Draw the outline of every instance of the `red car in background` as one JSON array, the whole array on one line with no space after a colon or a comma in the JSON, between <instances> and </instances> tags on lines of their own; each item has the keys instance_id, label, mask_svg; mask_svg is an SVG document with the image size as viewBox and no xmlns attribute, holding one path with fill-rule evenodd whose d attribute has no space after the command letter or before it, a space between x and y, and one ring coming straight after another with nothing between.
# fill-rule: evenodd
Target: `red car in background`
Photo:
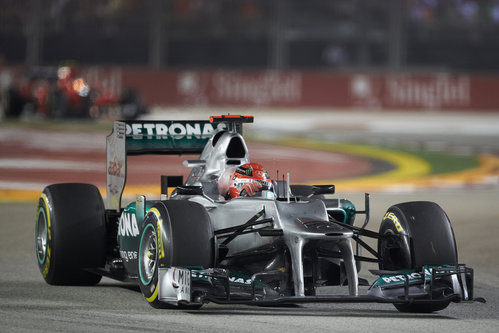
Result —
<instances>
[{"instance_id":1,"label":"red car in background","mask_svg":"<svg viewBox=\"0 0 499 333\"><path fill-rule=\"evenodd\" d=\"M17 85L11 85L3 94L4 102L4 112L7 117L16 118L22 115L61 119L66 118L99 118L103 117L127 119L134 119L148 110L145 106L139 94L131 88L126 89L119 95L109 88L95 83L91 85L75 66L61 66L59 67L35 67L27 71Z\"/></svg>"}]
</instances>

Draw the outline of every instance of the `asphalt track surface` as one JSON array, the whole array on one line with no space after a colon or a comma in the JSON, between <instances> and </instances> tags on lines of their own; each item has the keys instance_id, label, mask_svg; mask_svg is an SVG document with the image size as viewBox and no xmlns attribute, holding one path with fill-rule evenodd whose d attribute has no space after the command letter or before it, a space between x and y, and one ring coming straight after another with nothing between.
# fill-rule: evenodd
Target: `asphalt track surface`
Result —
<instances>
[{"instance_id":1,"label":"asphalt track surface","mask_svg":"<svg viewBox=\"0 0 499 333\"><path fill-rule=\"evenodd\" d=\"M372 221L369 228L376 230L386 208L391 204L402 201L422 199L436 201L446 210L453 224L457 240L460 261L475 269L475 295L485 297L488 303L452 304L440 313L419 315L398 313L390 304L310 304L293 307L270 308L245 306L234 306L209 304L197 311L169 310L157 310L149 306L135 286L105 279L96 287L72 287L50 286L44 282L36 264L34 248L34 225L35 203L0 203L1 229L0 238L0 332L38 331L86 332L121 331L196 331L205 332L314 331L368 332L373 331L422 331L497 332L499 328L499 272L498 258L499 212L497 207L498 189L475 189L467 191L421 191L411 194L377 194L372 197ZM362 208L362 195L352 195L353 202ZM364 266L362 276L373 281Z\"/></svg>"}]
</instances>

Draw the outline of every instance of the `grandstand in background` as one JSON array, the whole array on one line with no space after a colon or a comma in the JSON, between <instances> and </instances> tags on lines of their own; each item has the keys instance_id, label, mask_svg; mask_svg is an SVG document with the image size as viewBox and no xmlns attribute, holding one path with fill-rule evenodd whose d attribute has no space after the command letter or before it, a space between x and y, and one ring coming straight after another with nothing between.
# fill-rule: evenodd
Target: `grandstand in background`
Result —
<instances>
[{"instance_id":1,"label":"grandstand in background","mask_svg":"<svg viewBox=\"0 0 499 333\"><path fill-rule=\"evenodd\" d=\"M226 69L339 70L440 71L499 71L499 0L216 0L0 0L0 58L6 64L45 65L56 65L65 60L72 60L81 65L112 64L156 68Z\"/></svg>"}]
</instances>

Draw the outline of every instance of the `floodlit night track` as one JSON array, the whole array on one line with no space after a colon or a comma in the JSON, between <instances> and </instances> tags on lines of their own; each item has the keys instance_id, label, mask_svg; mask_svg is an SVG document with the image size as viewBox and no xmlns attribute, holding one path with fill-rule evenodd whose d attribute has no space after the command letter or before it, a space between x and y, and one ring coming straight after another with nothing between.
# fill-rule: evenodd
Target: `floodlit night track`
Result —
<instances>
[{"instance_id":1,"label":"floodlit night track","mask_svg":"<svg viewBox=\"0 0 499 333\"><path fill-rule=\"evenodd\" d=\"M473 330L496 331L499 326L499 294L496 287L499 283L499 272L496 263L499 232L499 212L494 198L499 198L499 188L490 184L477 184L472 186L419 188L415 191L387 192L371 191L372 208L370 229L377 230L385 209L390 203L417 200L437 201L446 210L453 225L459 251L459 261L475 268L475 295L487 298L487 304L478 303L453 305L438 313L426 315L398 313L390 304L308 304L291 307L257 307L208 304L200 310L155 310L143 301L143 297L136 286L104 278L96 287L58 287L45 285L36 266L35 232L34 219L36 204L27 197L20 196L16 199L29 202L10 202L17 197L2 197L0 212L4 217L1 223L3 230L0 236L0 257L2 268L0 276L0 328L10 331L25 331L31 329L73 331L115 331L124 329L154 331L265 331L285 330L289 331L322 330L326 327L333 327L341 331L364 331L381 330L390 327L409 331L415 328L419 330L468 331ZM28 177L39 161L47 156L53 161L60 159L70 164L50 164L52 177L67 177L66 171L80 161L78 156L69 158L56 149L40 152L34 139L27 154L17 146L2 150L3 170L23 158L30 160L23 169ZM366 175L372 172L372 158L344 155L340 150L332 154L319 149L311 151L311 156L322 163L340 164L339 170L346 169L342 164L352 158L361 166L356 172ZM266 159L266 165L273 169L272 158L276 155L288 163L308 150L303 147L288 147L273 154L276 145L258 142L254 144L255 158ZM81 149L88 164L82 163L81 170L72 175L87 176L100 171L93 170L103 156L97 140L83 134L88 147L81 146L73 148L73 153ZM139 169L151 168L156 174L169 167L156 161L132 165ZM349 194L356 206L363 207L363 194ZM366 272L377 265L367 264L362 267L361 277L373 279ZM36 187L50 182L31 180L33 187L30 192L36 193ZM391 165L381 165L380 174L397 169ZM29 184L24 178L18 184ZM71 139L59 133L59 137ZM338 185L338 192L344 193Z\"/></svg>"}]
</instances>

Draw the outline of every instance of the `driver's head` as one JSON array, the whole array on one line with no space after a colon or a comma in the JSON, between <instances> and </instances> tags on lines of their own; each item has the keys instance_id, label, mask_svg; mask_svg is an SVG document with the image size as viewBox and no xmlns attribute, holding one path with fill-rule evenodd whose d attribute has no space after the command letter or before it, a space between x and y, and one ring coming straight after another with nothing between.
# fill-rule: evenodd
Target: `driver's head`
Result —
<instances>
[{"instance_id":1,"label":"driver's head","mask_svg":"<svg viewBox=\"0 0 499 333\"><path fill-rule=\"evenodd\" d=\"M247 163L236 168L231 178L228 192L229 198L234 198L240 196L260 196L268 198L273 198L273 186L267 172L260 164L254 163Z\"/></svg>"}]
</instances>

